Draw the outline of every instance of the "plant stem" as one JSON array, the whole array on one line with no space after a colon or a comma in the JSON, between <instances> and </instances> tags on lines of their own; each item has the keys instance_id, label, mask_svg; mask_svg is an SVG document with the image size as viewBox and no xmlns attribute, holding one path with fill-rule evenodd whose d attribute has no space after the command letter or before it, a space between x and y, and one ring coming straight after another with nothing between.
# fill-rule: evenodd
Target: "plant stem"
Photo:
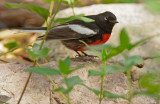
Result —
<instances>
[{"instance_id":1,"label":"plant stem","mask_svg":"<svg viewBox=\"0 0 160 104\"><path fill-rule=\"evenodd\" d=\"M99 104L101 104L101 103L103 99L103 87L104 79L104 75L102 75L101 78L101 87L100 91ZM103 73L105 71L106 61L103 61Z\"/></svg>"},{"instance_id":2,"label":"plant stem","mask_svg":"<svg viewBox=\"0 0 160 104\"><path fill-rule=\"evenodd\" d=\"M72 6L72 10L74 17L76 15L74 10L74 6Z\"/></svg>"},{"instance_id":3,"label":"plant stem","mask_svg":"<svg viewBox=\"0 0 160 104\"><path fill-rule=\"evenodd\" d=\"M128 85L128 90L129 102L131 102L132 93L132 89L131 86L132 88L131 83L131 73L129 69L127 72Z\"/></svg>"},{"instance_id":4,"label":"plant stem","mask_svg":"<svg viewBox=\"0 0 160 104\"><path fill-rule=\"evenodd\" d=\"M75 17L74 5L72 1L71 2L70 6L72 9L73 14Z\"/></svg>"},{"instance_id":5,"label":"plant stem","mask_svg":"<svg viewBox=\"0 0 160 104\"><path fill-rule=\"evenodd\" d=\"M68 104L71 104L68 98L66 98L66 96L60 91L58 91L62 97L66 100ZM47 77L51 82L54 86L55 88L59 88L58 87L48 75L47 76Z\"/></svg>"},{"instance_id":6,"label":"plant stem","mask_svg":"<svg viewBox=\"0 0 160 104\"><path fill-rule=\"evenodd\" d=\"M70 99L67 99L65 95L60 91L58 91L63 98L69 103L67 104L71 104L69 100ZM51 78L47 75L45 76L49 79L56 89L58 89L58 87ZM39 68L40 66L38 62L37 61L36 64Z\"/></svg>"},{"instance_id":7,"label":"plant stem","mask_svg":"<svg viewBox=\"0 0 160 104\"><path fill-rule=\"evenodd\" d=\"M56 9L53 15L53 17L52 17L47 29L47 30L42 41L40 46L40 50L41 50L46 39L49 31L51 28L54 21L56 15L60 7L62 0L60 0Z\"/></svg>"},{"instance_id":8,"label":"plant stem","mask_svg":"<svg viewBox=\"0 0 160 104\"><path fill-rule=\"evenodd\" d=\"M26 82L21 94L19 99L17 103L17 104L21 104L20 103L25 92L29 82L32 75L32 72L30 72ZM36 60L35 60L33 66L34 68L37 62Z\"/></svg>"},{"instance_id":9,"label":"plant stem","mask_svg":"<svg viewBox=\"0 0 160 104\"><path fill-rule=\"evenodd\" d=\"M43 26L43 27L48 26L48 22L50 21L53 10L54 5L54 1L53 0L50 4L50 9L49 10L50 14L47 19L47 21L45 21L45 22Z\"/></svg>"},{"instance_id":10,"label":"plant stem","mask_svg":"<svg viewBox=\"0 0 160 104\"><path fill-rule=\"evenodd\" d=\"M59 2L55 11L50 22L51 27L52 25L52 24L54 21L56 15L59 9L62 2L62 0L59 0Z\"/></svg>"},{"instance_id":11,"label":"plant stem","mask_svg":"<svg viewBox=\"0 0 160 104\"><path fill-rule=\"evenodd\" d=\"M101 76L101 84L100 95L99 100L99 104L101 104L101 103L103 99L103 84L104 80L104 76L105 75Z\"/></svg>"}]
</instances>

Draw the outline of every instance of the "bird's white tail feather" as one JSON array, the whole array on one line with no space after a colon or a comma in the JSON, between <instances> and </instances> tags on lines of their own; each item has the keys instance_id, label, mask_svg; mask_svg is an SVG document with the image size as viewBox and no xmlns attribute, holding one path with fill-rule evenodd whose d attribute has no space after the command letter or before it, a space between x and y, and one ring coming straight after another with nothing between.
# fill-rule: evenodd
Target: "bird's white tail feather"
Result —
<instances>
[{"instance_id":1,"label":"bird's white tail feather","mask_svg":"<svg viewBox=\"0 0 160 104\"><path fill-rule=\"evenodd\" d=\"M16 29L6 29L1 31L0 32L0 39L3 39L8 37L12 37L12 36L21 34L22 35L24 33L43 33L47 31L45 30L30 30Z\"/></svg>"},{"instance_id":2,"label":"bird's white tail feather","mask_svg":"<svg viewBox=\"0 0 160 104\"><path fill-rule=\"evenodd\" d=\"M45 30L27 30L15 29L10 29L10 32L14 33L12 34L17 33L22 33L26 32L29 33L27 32L32 33L42 33L47 31Z\"/></svg>"}]
</instances>

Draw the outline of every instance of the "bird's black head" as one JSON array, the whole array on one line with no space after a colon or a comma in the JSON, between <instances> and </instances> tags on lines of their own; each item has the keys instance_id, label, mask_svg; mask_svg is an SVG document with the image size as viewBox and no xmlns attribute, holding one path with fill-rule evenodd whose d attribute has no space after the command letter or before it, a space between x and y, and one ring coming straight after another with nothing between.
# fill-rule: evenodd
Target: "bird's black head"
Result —
<instances>
[{"instance_id":1,"label":"bird's black head","mask_svg":"<svg viewBox=\"0 0 160 104\"><path fill-rule=\"evenodd\" d=\"M95 19L96 24L106 33L112 34L111 33L113 28L116 23L118 23L116 16L112 13L108 11L97 15Z\"/></svg>"}]
</instances>

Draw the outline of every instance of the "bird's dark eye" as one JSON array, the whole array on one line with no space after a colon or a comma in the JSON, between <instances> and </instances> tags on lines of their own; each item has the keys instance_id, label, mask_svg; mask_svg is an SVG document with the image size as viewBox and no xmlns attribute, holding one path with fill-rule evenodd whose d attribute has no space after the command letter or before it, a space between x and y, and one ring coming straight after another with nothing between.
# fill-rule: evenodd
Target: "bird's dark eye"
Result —
<instances>
[{"instance_id":1,"label":"bird's dark eye","mask_svg":"<svg viewBox=\"0 0 160 104\"><path fill-rule=\"evenodd\" d=\"M104 17L104 20L108 20L108 17Z\"/></svg>"}]
</instances>

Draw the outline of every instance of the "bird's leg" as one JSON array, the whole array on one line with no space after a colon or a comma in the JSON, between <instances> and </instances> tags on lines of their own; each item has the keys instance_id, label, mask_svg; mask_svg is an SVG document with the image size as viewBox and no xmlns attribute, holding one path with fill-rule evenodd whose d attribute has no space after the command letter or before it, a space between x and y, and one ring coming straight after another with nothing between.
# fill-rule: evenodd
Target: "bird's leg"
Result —
<instances>
[{"instance_id":1,"label":"bird's leg","mask_svg":"<svg viewBox=\"0 0 160 104\"><path fill-rule=\"evenodd\" d=\"M80 56L82 56L78 51L74 51L78 54L76 56L82 57Z\"/></svg>"},{"instance_id":2,"label":"bird's leg","mask_svg":"<svg viewBox=\"0 0 160 104\"><path fill-rule=\"evenodd\" d=\"M98 57L93 55L88 55L88 54L82 51L81 51L85 56L92 57Z\"/></svg>"},{"instance_id":3,"label":"bird's leg","mask_svg":"<svg viewBox=\"0 0 160 104\"><path fill-rule=\"evenodd\" d=\"M90 56L88 54L82 51L81 52L86 56Z\"/></svg>"}]
</instances>

